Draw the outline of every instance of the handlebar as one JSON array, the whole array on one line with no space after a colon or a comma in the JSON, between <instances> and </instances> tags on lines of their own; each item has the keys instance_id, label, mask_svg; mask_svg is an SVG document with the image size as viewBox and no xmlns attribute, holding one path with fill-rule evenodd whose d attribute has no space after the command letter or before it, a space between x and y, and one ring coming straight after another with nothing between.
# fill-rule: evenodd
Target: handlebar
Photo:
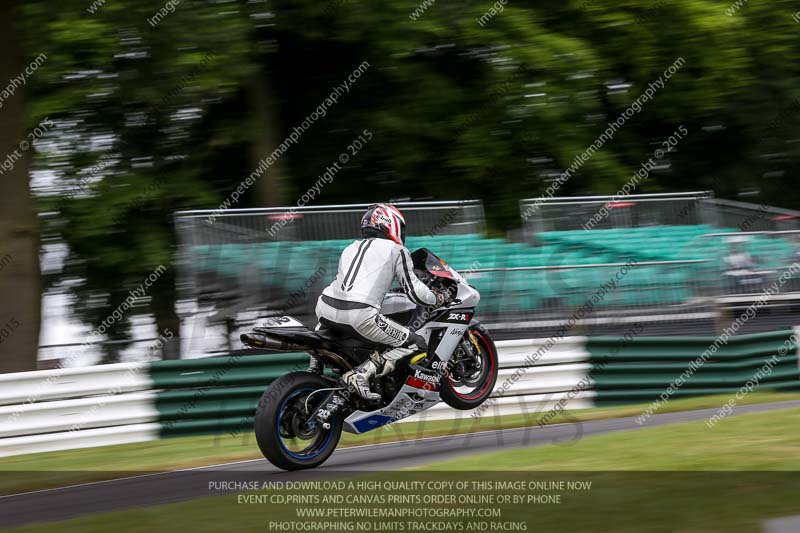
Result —
<instances>
[{"instance_id":1,"label":"handlebar","mask_svg":"<svg viewBox=\"0 0 800 533\"><path fill-rule=\"evenodd\" d=\"M435 276L424 270L414 268L414 272L421 281L433 292L444 294L444 305L455 303L460 303L460 300L456 297L458 284L457 282L449 280L443 280L442 278ZM388 294L401 294L405 295L405 291L402 286L400 286L389 289Z\"/></svg>"}]
</instances>

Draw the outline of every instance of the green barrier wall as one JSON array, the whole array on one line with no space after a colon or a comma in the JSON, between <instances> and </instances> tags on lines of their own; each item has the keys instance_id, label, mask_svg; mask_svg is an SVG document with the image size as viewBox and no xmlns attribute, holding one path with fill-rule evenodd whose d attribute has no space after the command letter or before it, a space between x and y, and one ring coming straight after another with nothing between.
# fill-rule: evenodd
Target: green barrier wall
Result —
<instances>
[{"instance_id":1,"label":"green barrier wall","mask_svg":"<svg viewBox=\"0 0 800 533\"><path fill-rule=\"evenodd\" d=\"M307 368L308 354L275 354L271 355L236 355L193 360L155 362L151 366L162 437L220 433L252 432L253 417L259 398L270 383L285 373ZM616 405L651 402L659 398L718 338L709 337L638 337L634 338L602 337L588 338L586 347L590 354L592 387L596 392L595 405ZM769 372L763 375L754 389L800 390L800 367L797 354L798 346L792 339L792 330L771 333L736 336L720 347L703 365L696 369L670 397L674 398L725 393L734 394L770 362Z\"/></svg>"},{"instance_id":2,"label":"green barrier wall","mask_svg":"<svg viewBox=\"0 0 800 533\"><path fill-rule=\"evenodd\" d=\"M257 403L270 382L291 371L305 369L308 365L308 354L294 354L238 355L189 360L155 362L151 365L150 372L157 392L155 404L158 411L162 437L231 432L250 430Z\"/></svg>"},{"instance_id":3,"label":"green barrier wall","mask_svg":"<svg viewBox=\"0 0 800 533\"><path fill-rule=\"evenodd\" d=\"M597 395L595 401L597 405L614 405L651 402L655 400L689 369L690 375L684 375L684 382L671 396L676 398L712 394L735 393L768 364L754 389L793 390L800 389L800 370L798 366L797 345L792 339L792 330L732 337L692 373L690 363L696 360L717 341L718 337L647 337L637 338L599 337L589 338L587 345L592 365L591 375Z\"/></svg>"}]
</instances>

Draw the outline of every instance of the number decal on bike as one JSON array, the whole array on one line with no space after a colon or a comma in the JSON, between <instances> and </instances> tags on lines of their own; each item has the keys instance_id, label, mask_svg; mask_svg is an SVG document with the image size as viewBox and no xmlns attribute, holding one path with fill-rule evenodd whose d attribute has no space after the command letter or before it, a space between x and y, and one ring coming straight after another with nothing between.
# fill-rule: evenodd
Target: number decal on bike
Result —
<instances>
[{"instance_id":1,"label":"number decal on bike","mask_svg":"<svg viewBox=\"0 0 800 533\"><path fill-rule=\"evenodd\" d=\"M270 318L264 325L267 327L297 327L302 326L302 323L295 319L289 316L280 316L278 317Z\"/></svg>"}]
</instances>

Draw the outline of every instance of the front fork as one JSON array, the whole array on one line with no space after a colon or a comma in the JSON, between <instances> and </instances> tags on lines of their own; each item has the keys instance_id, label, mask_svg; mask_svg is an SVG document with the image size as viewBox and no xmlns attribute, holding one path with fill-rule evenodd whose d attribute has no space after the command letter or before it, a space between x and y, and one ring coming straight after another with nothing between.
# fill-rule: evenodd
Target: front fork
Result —
<instances>
[{"instance_id":1,"label":"front fork","mask_svg":"<svg viewBox=\"0 0 800 533\"><path fill-rule=\"evenodd\" d=\"M454 369L458 370L458 375L465 375L466 371L465 365L469 362L464 356L470 359L473 359L473 354L479 356L474 358L476 362L481 361L479 357L481 350L478 342L472 331L468 329L466 334L460 341L459 346L463 352L463 357L451 357L448 366L448 371L452 373Z\"/></svg>"}]
</instances>

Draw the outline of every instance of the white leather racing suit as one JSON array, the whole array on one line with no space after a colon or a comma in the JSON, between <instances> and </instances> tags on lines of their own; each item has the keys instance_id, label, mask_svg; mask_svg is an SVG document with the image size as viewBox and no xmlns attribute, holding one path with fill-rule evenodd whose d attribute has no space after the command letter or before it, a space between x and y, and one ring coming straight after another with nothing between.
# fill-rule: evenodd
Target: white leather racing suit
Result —
<instances>
[{"instance_id":1,"label":"white leather racing suit","mask_svg":"<svg viewBox=\"0 0 800 533\"><path fill-rule=\"evenodd\" d=\"M436 305L437 297L413 272L413 264L409 252L405 247L387 239L369 238L355 241L344 249L339 261L337 276L331 284L323 290L316 307L317 318L352 327L361 336L377 343L398 347L405 344L410 334L409 329L381 314L380 307L394 280L399 279L402 288L411 300L420 305ZM405 352L401 350L393 350L398 357Z\"/></svg>"}]
</instances>

